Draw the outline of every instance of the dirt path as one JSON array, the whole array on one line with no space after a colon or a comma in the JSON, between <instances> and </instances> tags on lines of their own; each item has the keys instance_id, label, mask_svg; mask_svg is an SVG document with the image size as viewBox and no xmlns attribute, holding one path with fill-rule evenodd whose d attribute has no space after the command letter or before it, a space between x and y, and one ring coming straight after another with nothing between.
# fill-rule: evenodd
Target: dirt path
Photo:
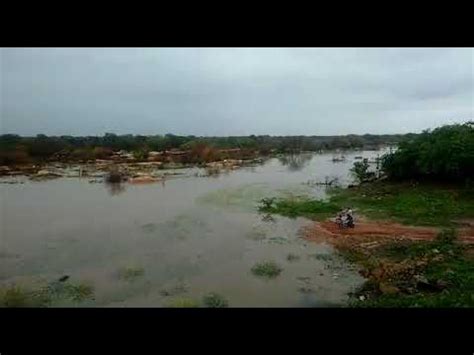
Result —
<instances>
[{"instance_id":1,"label":"dirt path","mask_svg":"<svg viewBox=\"0 0 474 355\"><path fill-rule=\"evenodd\" d=\"M397 223L385 221L370 221L361 217L354 228L341 229L331 220L320 222L316 222L311 226L304 230L304 234L307 239L315 241L325 241L338 243L342 238L345 243L358 242L380 242L392 240L433 240L440 231L440 228L428 227L407 226ZM469 225L457 229L458 233L458 240L463 243L470 244L474 244L474 226Z\"/></svg>"}]
</instances>

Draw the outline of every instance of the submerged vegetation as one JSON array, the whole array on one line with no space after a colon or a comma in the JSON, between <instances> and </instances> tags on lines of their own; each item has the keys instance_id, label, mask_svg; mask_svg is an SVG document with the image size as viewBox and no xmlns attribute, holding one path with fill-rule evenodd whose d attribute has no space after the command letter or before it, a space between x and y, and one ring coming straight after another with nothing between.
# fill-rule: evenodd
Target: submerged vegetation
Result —
<instances>
[{"instance_id":1,"label":"submerged vegetation","mask_svg":"<svg viewBox=\"0 0 474 355\"><path fill-rule=\"evenodd\" d=\"M203 303L206 307L213 308L224 308L228 307L228 301L222 296L216 293L209 293L203 297Z\"/></svg>"},{"instance_id":2,"label":"submerged vegetation","mask_svg":"<svg viewBox=\"0 0 474 355\"><path fill-rule=\"evenodd\" d=\"M279 265L272 261L267 261L259 263L258 263L253 266L251 270L253 274L260 277L269 278L274 278L278 276L283 270Z\"/></svg>"},{"instance_id":3,"label":"submerged vegetation","mask_svg":"<svg viewBox=\"0 0 474 355\"><path fill-rule=\"evenodd\" d=\"M189 298L176 298L169 301L166 305L167 307L174 308L196 308L200 307L200 303L197 301L193 299Z\"/></svg>"},{"instance_id":4,"label":"submerged vegetation","mask_svg":"<svg viewBox=\"0 0 474 355\"><path fill-rule=\"evenodd\" d=\"M5 286L0 289L0 307L47 307L70 302L75 303L79 303L93 298L94 292L92 285L85 283L73 283L58 281L49 283L45 286L37 288L32 288L16 285Z\"/></svg>"},{"instance_id":5,"label":"submerged vegetation","mask_svg":"<svg viewBox=\"0 0 474 355\"><path fill-rule=\"evenodd\" d=\"M287 198L289 199L282 198L278 199L262 199L259 208L259 212L278 214L289 217L296 217L300 216L317 219L318 218L325 217L332 214L340 209L338 205L334 203L321 200L314 200L302 198Z\"/></svg>"},{"instance_id":6,"label":"submerged vegetation","mask_svg":"<svg viewBox=\"0 0 474 355\"><path fill-rule=\"evenodd\" d=\"M29 291L21 287L17 286L11 286L0 289L0 306L5 307L10 307L14 308L19 307L39 307L46 303L47 300L44 300L38 297L33 297L36 296Z\"/></svg>"}]
</instances>

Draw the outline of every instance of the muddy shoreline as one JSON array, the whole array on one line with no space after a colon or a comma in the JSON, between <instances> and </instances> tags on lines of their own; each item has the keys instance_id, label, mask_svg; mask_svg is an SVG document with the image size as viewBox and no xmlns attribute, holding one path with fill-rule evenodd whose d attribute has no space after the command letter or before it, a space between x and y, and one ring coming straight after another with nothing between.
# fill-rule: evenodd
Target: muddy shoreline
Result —
<instances>
[{"instance_id":1,"label":"muddy shoreline","mask_svg":"<svg viewBox=\"0 0 474 355\"><path fill-rule=\"evenodd\" d=\"M124 182L137 183L150 183L184 175L183 171L194 170L194 175L199 177L216 175L223 171L235 170L244 167L248 167L260 165L265 161L264 158L244 159L226 159L219 161L197 164L188 164L172 162L165 163L156 161L148 162L119 162L112 160L97 160L93 162L53 162L35 165L5 166L0 166L0 183L9 184L22 184L27 179L34 181L42 181L63 178L82 178L89 179L89 183L97 183L104 182L107 176L111 173L116 173L120 174Z\"/></svg>"}]
</instances>

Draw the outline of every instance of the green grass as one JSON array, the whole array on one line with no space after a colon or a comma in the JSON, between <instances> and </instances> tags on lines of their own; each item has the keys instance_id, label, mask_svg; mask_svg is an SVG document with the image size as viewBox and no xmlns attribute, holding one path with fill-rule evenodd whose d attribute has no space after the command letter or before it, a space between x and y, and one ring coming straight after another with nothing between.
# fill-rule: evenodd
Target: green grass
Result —
<instances>
[{"instance_id":1,"label":"green grass","mask_svg":"<svg viewBox=\"0 0 474 355\"><path fill-rule=\"evenodd\" d=\"M423 242L399 241L386 244L371 250L360 248L339 246L339 253L347 260L358 265L364 270L375 270L385 263L421 263L422 267L414 269L418 276L427 279L430 289L418 289L420 283L416 283L406 275L395 274L392 279L381 280L374 277L370 278L356 294L368 294L370 298L360 301L356 298L350 305L358 307L474 307L474 258L466 254L466 247L455 242L455 235L452 230L443 232L433 242ZM470 187L447 185L398 183L388 182L377 182L360 185L350 189L330 188L328 201L299 198L275 199L265 199L261 201L260 211L292 217L302 216L314 219L322 219L328 216L334 216L337 211L349 206L356 210L356 214L364 215L372 219L392 220L403 224L433 226L452 228L456 226L455 219L474 218L474 189ZM398 289L392 295L386 287L381 287L382 283ZM443 286L435 287L441 282Z\"/></svg>"},{"instance_id":2,"label":"green grass","mask_svg":"<svg viewBox=\"0 0 474 355\"><path fill-rule=\"evenodd\" d=\"M357 307L474 307L474 257L469 252L469 248L458 244L453 240L454 233L449 230L440 234L437 239L431 242L413 242L411 245L407 243L402 245L393 242L375 251L371 257L376 260L382 258L397 262L409 260L429 260L424 268L418 271L429 285L443 284L443 288L423 289L415 286L415 291L411 293L404 292L403 288L397 294L379 294L375 293L365 301L353 300L350 305ZM377 288L373 280L369 280L358 292L373 291ZM413 278L404 281L401 276L391 278L388 282L393 285L399 285L407 282L413 282ZM361 257L359 261L367 258Z\"/></svg>"},{"instance_id":3,"label":"green grass","mask_svg":"<svg viewBox=\"0 0 474 355\"><path fill-rule=\"evenodd\" d=\"M440 280L448 280L449 287L439 292L417 292L414 294L403 294L387 295L383 294L363 302L356 302L352 305L359 307L474 307L474 263L468 261L463 258L459 258L456 260L451 260L433 265L429 265L425 271L425 276L429 281Z\"/></svg>"},{"instance_id":4,"label":"green grass","mask_svg":"<svg viewBox=\"0 0 474 355\"><path fill-rule=\"evenodd\" d=\"M324 218L333 214L340 210L340 207L334 203L321 200L312 200L299 197L300 198L275 199L270 201L267 199L262 200L258 211L267 213L278 214L292 218L300 216L317 219Z\"/></svg>"},{"instance_id":5,"label":"green grass","mask_svg":"<svg viewBox=\"0 0 474 355\"><path fill-rule=\"evenodd\" d=\"M351 189L331 189L330 202L341 207L350 206L367 216L376 219L391 219L405 224L435 226L454 226L454 219L474 216L474 190L461 187L457 187L427 184L414 186L404 183L383 183L379 182L357 186Z\"/></svg>"},{"instance_id":6,"label":"green grass","mask_svg":"<svg viewBox=\"0 0 474 355\"><path fill-rule=\"evenodd\" d=\"M206 307L213 308L224 308L228 307L228 301L222 296L216 293L209 293L203 297L203 303Z\"/></svg>"},{"instance_id":7,"label":"green grass","mask_svg":"<svg viewBox=\"0 0 474 355\"><path fill-rule=\"evenodd\" d=\"M267 261L259 263L258 263L253 266L251 270L253 274L260 277L269 278L274 278L278 276L283 270L279 265L272 261Z\"/></svg>"},{"instance_id":8,"label":"green grass","mask_svg":"<svg viewBox=\"0 0 474 355\"><path fill-rule=\"evenodd\" d=\"M463 252L462 246L454 243L456 235L454 230L451 229L442 231L433 242L413 241L402 241L385 245L377 249L377 254L381 257L386 257L392 260L399 261L406 259L411 259L434 256L438 254L445 255L456 254L458 255Z\"/></svg>"},{"instance_id":9,"label":"green grass","mask_svg":"<svg viewBox=\"0 0 474 355\"><path fill-rule=\"evenodd\" d=\"M350 206L370 218L377 219L390 219L404 224L434 226L453 226L455 219L474 216L474 189L455 186L450 186L427 184L413 185L405 183L389 183L377 182L369 184L365 184L349 189L335 188L329 189L330 197L328 201L322 200L313 200L303 197L291 198L266 198L261 200L259 208L260 212L282 215L293 218L300 216L318 220L333 216L343 208Z\"/></svg>"}]
</instances>

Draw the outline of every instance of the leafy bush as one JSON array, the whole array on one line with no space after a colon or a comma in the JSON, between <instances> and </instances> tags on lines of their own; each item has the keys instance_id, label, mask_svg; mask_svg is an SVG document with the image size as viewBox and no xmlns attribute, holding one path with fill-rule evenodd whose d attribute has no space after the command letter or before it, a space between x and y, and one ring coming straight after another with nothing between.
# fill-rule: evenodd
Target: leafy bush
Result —
<instances>
[{"instance_id":1,"label":"leafy bush","mask_svg":"<svg viewBox=\"0 0 474 355\"><path fill-rule=\"evenodd\" d=\"M5 165L24 164L29 163L31 160L28 154L25 150L26 149L18 148L16 150L10 151L0 151L0 165Z\"/></svg>"},{"instance_id":2,"label":"leafy bush","mask_svg":"<svg viewBox=\"0 0 474 355\"><path fill-rule=\"evenodd\" d=\"M420 135L412 139L401 142L397 151L385 155L382 159L382 170L386 173L389 178L402 180L409 179L425 179L441 181L461 181L471 178L474 174L474 122L469 122L464 124L448 125L440 127L432 131L425 131Z\"/></svg>"},{"instance_id":3,"label":"leafy bush","mask_svg":"<svg viewBox=\"0 0 474 355\"><path fill-rule=\"evenodd\" d=\"M371 175L368 171L369 167L368 159L363 159L363 161L361 162L356 162L353 164L353 168L351 168L351 172L358 181L361 182L365 180Z\"/></svg>"},{"instance_id":4,"label":"leafy bush","mask_svg":"<svg viewBox=\"0 0 474 355\"><path fill-rule=\"evenodd\" d=\"M99 147L95 147L92 153L95 159L106 159L110 157L113 153L113 150L109 148Z\"/></svg>"},{"instance_id":5,"label":"leafy bush","mask_svg":"<svg viewBox=\"0 0 474 355\"><path fill-rule=\"evenodd\" d=\"M73 150L70 156L74 160L91 160L95 159L94 152L92 148L90 147L84 147L82 148L78 148Z\"/></svg>"},{"instance_id":6,"label":"leafy bush","mask_svg":"<svg viewBox=\"0 0 474 355\"><path fill-rule=\"evenodd\" d=\"M146 160L148 157L148 150L144 149L140 149L140 150L133 151L133 156L136 160L141 161Z\"/></svg>"}]
</instances>

